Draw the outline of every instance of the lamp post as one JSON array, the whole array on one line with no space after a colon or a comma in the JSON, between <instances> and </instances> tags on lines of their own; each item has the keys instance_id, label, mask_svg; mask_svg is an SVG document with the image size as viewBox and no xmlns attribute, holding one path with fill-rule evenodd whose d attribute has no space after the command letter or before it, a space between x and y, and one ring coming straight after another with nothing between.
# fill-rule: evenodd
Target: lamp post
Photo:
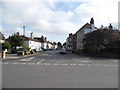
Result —
<instances>
[{"instance_id":1,"label":"lamp post","mask_svg":"<svg viewBox=\"0 0 120 90\"><path fill-rule=\"evenodd\" d=\"M23 35L25 38L25 26L23 26Z\"/></svg>"}]
</instances>

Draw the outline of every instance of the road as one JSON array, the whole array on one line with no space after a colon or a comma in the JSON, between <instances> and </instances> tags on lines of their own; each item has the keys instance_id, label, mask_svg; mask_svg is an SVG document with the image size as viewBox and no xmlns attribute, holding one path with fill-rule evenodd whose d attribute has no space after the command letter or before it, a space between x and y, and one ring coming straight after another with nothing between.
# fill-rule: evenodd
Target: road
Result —
<instances>
[{"instance_id":1,"label":"road","mask_svg":"<svg viewBox=\"0 0 120 90\"><path fill-rule=\"evenodd\" d=\"M95 58L85 57L78 55L73 54L71 53L65 54L63 55L58 53L58 51L46 51L41 54L41 53L34 56L28 57L22 59L10 60L6 60L2 61L2 67L3 73L2 71L3 79L3 88L117 88L118 86L118 61L117 59L113 59Z\"/></svg>"}]
</instances>

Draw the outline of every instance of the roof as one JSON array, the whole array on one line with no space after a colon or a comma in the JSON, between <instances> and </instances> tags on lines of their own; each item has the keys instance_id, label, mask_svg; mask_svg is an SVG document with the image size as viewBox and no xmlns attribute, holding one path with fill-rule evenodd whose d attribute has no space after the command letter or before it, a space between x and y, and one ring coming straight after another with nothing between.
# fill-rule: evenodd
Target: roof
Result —
<instances>
[{"instance_id":1,"label":"roof","mask_svg":"<svg viewBox=\"0 0 120 90\"><path fill-rule=\"evenodd\" d=\"M5 40L5 39L4 35L0 32L0 40Z\"/></svg>"},{"instance_id":2,"label":"roof","mask_svg":"<svg viewBox=\"0 0 120 90\"><path fill-rule=\"evenodd\" d=\"M91 29L91 27L92 29L91 24L87 23L79 29L75 34L76 34L84 28ZM95 29L98 29L96 26Z\"/></svg>"},{"instance_id":3,"label":"roof","mask_svg":"<svg viewBox=\"0 0 120 90\"><path fill-rule=\"evenodd\" d=\"M84 28L91 28L91 25L88 23L87 23L79 29L75 34L82 30Z\"/></svg>"},{"instance_id":4,"label":"roof","mask_svg":"<svg viewBox=\"0 0 120 90\"><path fill-rule=\"evenodd\" d=\"M40 42L38 40L30 38L31 37L25 37L25 41L29 40L37 42Z\"/></svg>"},{"instance_id":5,"label":"roof","mask_svg":"<svg viewBox=\"0 0 120 90\"><path fill-rule=\"evenodd\" d=\"M38 37L34 37L34 39L39 41L40 42L46 42L48 41L43 38Z\"/></svg>"}]
</instances>

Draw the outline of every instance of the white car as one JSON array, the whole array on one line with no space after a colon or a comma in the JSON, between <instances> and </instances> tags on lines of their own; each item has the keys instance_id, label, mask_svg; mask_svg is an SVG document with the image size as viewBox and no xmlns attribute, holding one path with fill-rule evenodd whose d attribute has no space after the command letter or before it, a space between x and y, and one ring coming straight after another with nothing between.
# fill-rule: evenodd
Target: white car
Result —
<instances>
[{"instance_id":1,"label":"white car","mask_svg":"<svg viewBox=\"0 0 120 90\"><path fill-rule=\"evenodd\" d=\"M62 54L67 54L66 49L64 48L62 49L61 49L59 53Z\"/></svg>"}]
</instances>

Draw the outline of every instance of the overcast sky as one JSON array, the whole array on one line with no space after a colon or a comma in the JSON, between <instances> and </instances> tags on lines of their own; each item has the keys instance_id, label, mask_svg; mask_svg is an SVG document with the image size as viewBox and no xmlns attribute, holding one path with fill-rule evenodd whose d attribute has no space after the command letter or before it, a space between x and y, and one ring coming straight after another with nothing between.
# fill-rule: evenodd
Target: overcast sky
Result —
<instances>
[{"instance_id":1,"label":"overcast sky","mask_svg":"<svg viewBox=\"0 0 120 90\"><path fill-rule=\"evenodd\" d=\"M89 24L91 16L92 17L94 17L95 22L95 26L99 28L101 25L106 26L108 26L110 22L116 28L117 28L118 20L118 1L120 0L73 0L61 1L61 2L57 0L46 0L48 1L42 0L44 1L36 0L10 0L12 2L8 2L9 0L5 0L0 3L0 11L2 8L2 13L1 11L0 15L2 15L2 25L0 25L0 32L2 29L3 34L7 37L11 35L16 32L20 32L20 34L23 34L23 26L26 26L26 36L28 36L29 37L31 32L35 33L34 34L34 37L41 37L41 35L43 35L47 37L49 41L54 41L58 42L59 41L63 43L66 39L68 37L69 33L74 33L86 23L88 22Z\"/></svg>"}]
</instances>

